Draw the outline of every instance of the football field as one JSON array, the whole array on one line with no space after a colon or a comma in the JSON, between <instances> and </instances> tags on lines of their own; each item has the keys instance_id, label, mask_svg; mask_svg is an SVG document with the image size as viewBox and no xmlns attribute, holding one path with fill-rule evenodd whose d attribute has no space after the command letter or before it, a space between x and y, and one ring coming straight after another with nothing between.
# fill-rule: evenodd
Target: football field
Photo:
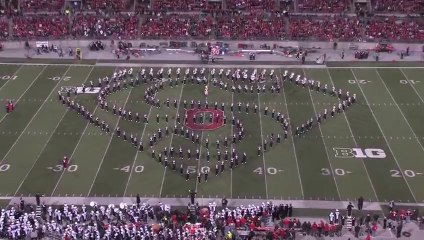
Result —
<instances>
[{"instance_id":1,"label":"football field","mask_svg":"<svg viewBox=\"0 0 424 240\"><path fill-rule=\"evenodd\" d=\"M0 111L0 196L33 196L36 192L55 197L74 196L119 197L139 194L143 197L186 197L189 190L195 190L198 197L217 197L257 199L353 200L362 195L366 200L385 202L391 200L414 203L424 203L424 81L424 68L373 67L285 68L273 68L280 81L285 70L328 85L329 90L334 86L357 96L357 102L345 111L327 119L301 136L293 136L295 127L338 104L339 98L285 81L281 92L249 93L235 93L213 85L211 71L214 66L210 65L206 68L209 109L217 102L219 107L224 103L227 123L214 130L196 131L201 143L197 144L173 131L177 115L184 116L186 109L182 101L192 102L205 101L204 84L188 83L171 86L165 81L163 90L157 92L156 97L161 103L161 107L153 107L144 102L144 93L150 84L143 84L116 92L106 97L110 104L148 117L148 123L131 122L97 106L96 94L72 94L71 99L80 104L110 126L111 133L107 133L58 101L58 91L98 81L125 66L2 64L0 68L0 99L3 103L12 98L16 104L14 112ZM234 147L239 154L246 153L247 163L225 171L215 176L218 152L231 152ZM169 166L174 159L177 163L177 171L158 162L157 156L164 148L177 150L181 147L185 150L190 149L193 154L199 149L200 160L169 158ZM289 124L289 137L275 144L276 134L283 134L281 125L270 116L273 109L287 117ZM115 136L114 129L118 126L127 133L143 139L144 151L140 151L129 143ZM243 123L244 135L242 140L225 148L223 144L224 137L230 138L239 131L230 124L233 117ZM150 148L149 140L157 130L170 128L170 133ZM208 182L197 182L196 174L210 171ZM246 69L249 77L255 66L231 66L230 70ZM175 79L177 67L163 66L164 75L171 69L171 75ZM257 147L266 141L268 146L258 157ZM61 164L65 155L69 157L69 166L64 170ZM216 75L222 67L225 76L228 66L215 66ZM134 67L134 73L143 68L149 73L150 66ZM188 67L192 73L195 66L181 66L182 75ZM184 167L184 174L178 173L181 163ZM244 107L248 102L250 107L248 114ZM190 180L186 181L186 171L190 172ZM218 149L215 144L218 139L222 143ZM262 73L264 66L258 66L257 71ZM273 133L274 147L269 145ZM163 103L169 98L170 108ZM154 149L156 153L155 159L150 155ZM240 112L237 107L240 102L243 106ZM257 104L258 114L252 111ZM155 66L155 74L162 66ZM231 102L236 107L230 112ZM231 80L224 77L226 82L231 84ZM205 160L209 151L210 161ZM264 115L266 107L270 113ZM178 106L172 106L175 99ZM210 144L206 149L206 139Z\"/></svg>"}]
</instances>

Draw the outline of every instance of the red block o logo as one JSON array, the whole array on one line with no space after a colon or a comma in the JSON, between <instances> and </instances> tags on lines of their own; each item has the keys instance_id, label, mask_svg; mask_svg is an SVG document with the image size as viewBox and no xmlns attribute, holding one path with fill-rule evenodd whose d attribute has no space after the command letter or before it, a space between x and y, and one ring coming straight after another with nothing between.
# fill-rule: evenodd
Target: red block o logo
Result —
<instances>
[{"instance_id":1,"label":"red block o logo","mask_svg":"<svg viewBox=\"0 0 424 240\"><path fill-rule=\"evenodd\" d=\"M222 110L206 109L188 109L190 110L186 110L186 112L187 118L185 123L186 127L187 127L192 130L214 130L223 126L224 124L224 113ZM197 120L198 115L202 115L204 119L208 119L208 121L203 121L203 123L195 121L196 118Z\"/></svg>"}]
</instances>

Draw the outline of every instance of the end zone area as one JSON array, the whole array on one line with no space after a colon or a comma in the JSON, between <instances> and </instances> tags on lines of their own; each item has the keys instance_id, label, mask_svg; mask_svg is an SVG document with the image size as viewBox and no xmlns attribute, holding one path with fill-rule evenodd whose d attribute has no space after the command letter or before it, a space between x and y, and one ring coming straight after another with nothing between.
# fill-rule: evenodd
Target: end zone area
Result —
<instances>
[{"instance_id":1,"label":"end zone area","mask_svg":"<svg viewBox=\"0 0 424 240\"><path fill-rule=\"evenodd\" d=\"M153 147L158 152L165 147L190 148L193 153L199 148L201 161L191 160L184 163L192 175L190 182L169 168L165 168L151 157L151 149L140 152L129 144L110 134L106 134L74 112L63 106L57 99L57 92L66 87L77 87L110 75L119 68L114 67L87 65L53 65L5 64L0 66L0 99L3 104L10 99L14 100L16 107L13 113L0 112L0 196L29 196L39 192L46 196L63 197L130 197L139 194L144 197L186 197L189 190L196 190L198 197L221 197L247 199L292 199L345 201L354 200L360 196L372 201L386 202L392 200L413 203L422 203L424 199L422 184L424 176L424 84L422 80L424 68L392 67L352 67L306 68L274 67L275 73L281 80L285 70L328 85L328 90L334 86L357 96L358 103L300 137L293 136L290 129L288 138L257 156L257 146L281 130L280 124L263 115L265 108L288 115L291 128L300 125L310 118L338 103L338 99L308 89L285 83L281 93L262 93L258 94L232 93L212 86L210 70L215 66L207 66L209 90L208 101L211 107L214 102L225 103L224 115L228 120L234 117L242 122L246 132L246 138L237 145L238 151L247 153L248 163L233 170L226 169L222 175L210 177L210 181L198 183L195 178L196 173L215 169L217 152L213 143L226 136L232 136L235 130L229 123L213 130L196 129L202 143L198 146L182 137L171 135ZM148 124L137 124L122 119L97 107L95 94L81 94L71 97L109 124L113 130L117 125L142 139L146 145L156 129L174 128L177 114L184 115L186 110L181 105L183 100L204 99L204 86L188 83L169 87L165 81L166 88L155 96L163 102L167 98L178 101L177 108L163 106L159 108L144 104L143 95L148 86L130 87L111 95L108 100L115 105L148 116ZM232 112L227 109L232 103L236 107L239 102L250 105L252 110L247 114L236 109ZM60 163L65 154L70 160L69 167L64 170ZM164 67L164 73L170 69L175 78L177 67ZM251 73L256 66L237 66ZM213 158L210 162L205 161L208 150ZM209 150L204 147L207 138L211 146ZM253 113L254 105L258 106L258 114ZM223 67L224 72L229 68L218 66L216 71ZM159 114L161 118L158 123L155 117ZM169 120L165 122L164 115L169 115ZM155 73L162 67L153 67ZM182 69L195 67L185 65Z\"/></svg>"}]
</instances>

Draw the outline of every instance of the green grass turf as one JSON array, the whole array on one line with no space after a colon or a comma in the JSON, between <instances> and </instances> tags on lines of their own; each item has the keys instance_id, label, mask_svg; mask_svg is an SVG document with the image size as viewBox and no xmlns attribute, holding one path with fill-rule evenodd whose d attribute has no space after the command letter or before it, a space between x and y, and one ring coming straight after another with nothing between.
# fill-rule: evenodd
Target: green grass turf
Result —
<instances>
[{"instance_id":1,"label":"green grass turf","mask_svg":"<svg viewBox=\"0 0 424 240\"><path fill-rule=\"evenodd\" d=\"M152 107L144 103L143 96L146 85L117 92L108 97L110 104L149 116L149 124L129 122L96 107L95 95L81 94L72 98L86 107L108 123L113 130L115 126L144 139L145 152L139 152L131 145L112 135L105 134L72 111L67 110L57 99L57 91L64 86L79 86L110 74L117 68L79 65L72 66L68 65L0 65L0 98L4 101L13 99L17 102L15 111L11 114L0 111L0 195L30 195L38 191L48 196L133 196L139 193L143 196L156 197L186 197L189 190L196 190L199 196L208 197L289 199L352 200L362 195L365 199L373 201L387 201L392 199L404 202L424 202L424 191L421 186L424 169L423 155L424 128L421 123L424 118L424 86L420 81L424 68L353 68L291 69L289 70L327 84L329 90L334 85L357 95L358 103L344 113L331 118L301 137L291 136L270 148L260 156L256 155L257 146L273 134L282 133L282 128L278 122L263 114L265 107L290 117L290 128L295 128L326 108L330 111L339 99L287 83L281 93L250 94L236 94L214 87L210 80L208 101L211 108L215 101L225 103L228 124L214 131L197 132L203 141L199 146L179 135L168 135L150 150L147 146L149 137L159 128L169 127L171 133L176 120L177 110L182 119L185 113L182 102L205 98L203 92L204 86L190 83L169 87L166 81L164 91L157 92L162 104L160 108ZM227 151L236 148L239 153L247 152L249 163L215 177L214 173L217 151L214 144L217 139L221 140L221 154L225 151L222 141L225 136L230 137L233 131L230 122L233 115L243 123L247 138L233 146L229 146ZM158 153L173 146L177 153L179 146L191 149L193 156L197 148L201 151L201 161L174 159L193 171L190 181L186 182L184 176L163 166L150 156L153 149ZM382 148L387 156L381 159L371 158L341 158L333 148L355 148ZM195 172L207 168L211 170L209 181L198 184L195 180ZM57 171L64 154L70 157L70 165L75 165L67 171ZM236 111L238 102L250 104L250 114ZM168 97L171 101L171 107L167 108L163 103ZM255 103L259 108L260 114L252 113ZM174 99L181 100L175 109L172 103ZM280 79L284 69L275 69ZM161 115L160 123L156 123L156 113ZM211 162L206 161L207 150L211 156ZM233 114L229 109L231 102L235 107ZM164 114L169 115L169 121L165 123ZM205 140L209 140L209 150L205 146Z\"/></svg>"}]
</instances>

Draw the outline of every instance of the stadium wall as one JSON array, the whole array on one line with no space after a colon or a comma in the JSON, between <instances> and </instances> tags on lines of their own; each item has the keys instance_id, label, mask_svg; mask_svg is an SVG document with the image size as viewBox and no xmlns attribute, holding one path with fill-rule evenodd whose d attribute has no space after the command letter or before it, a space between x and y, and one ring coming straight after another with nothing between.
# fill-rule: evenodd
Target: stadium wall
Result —
<instances>
[{"instance_id":1,"label":"stadium wall","mask_svg":"<svg viewBox=\"0 0 424 240\"><path fill-rule=\"evenodd\" d=\"M266 44L272 47L275 43L277 46L290 47L295 47L299 46L307 48L333 49L333 42L323 42L301 41L219 41L229 44L230 49L234 49L238 48L238 44L245 44L253 46L247 49L260 49L260 45ZM94 39L90 40L54 40L48 41L49 45L54 44L64 48L72 47L73 48L86 48ZM349 49L353 45L358 46L359 49L374 49L377 43L351 42L338 42L338 49ZM125 42L131 42L135 48L141 44L139 43L145 43L146 45L159 46L164 43L169 44L170 40L129 40ZM2 43L5 49L22 49L25 45L25 41L8 41ZM423 44L408 44L410 51L423 51L424 49ZM189 42L188 47L192 41L198 43L216 42L216 40L204 41L195 41L175 40L175 42ZM398 49L405 49L405 43L393 43L393 48ZM30 47L35 47L37 41L29 41ZM110 46L110 40L103 40L108 49ZM117 42L115 41L115 47Z\"/></svg>"}]
</instances>

